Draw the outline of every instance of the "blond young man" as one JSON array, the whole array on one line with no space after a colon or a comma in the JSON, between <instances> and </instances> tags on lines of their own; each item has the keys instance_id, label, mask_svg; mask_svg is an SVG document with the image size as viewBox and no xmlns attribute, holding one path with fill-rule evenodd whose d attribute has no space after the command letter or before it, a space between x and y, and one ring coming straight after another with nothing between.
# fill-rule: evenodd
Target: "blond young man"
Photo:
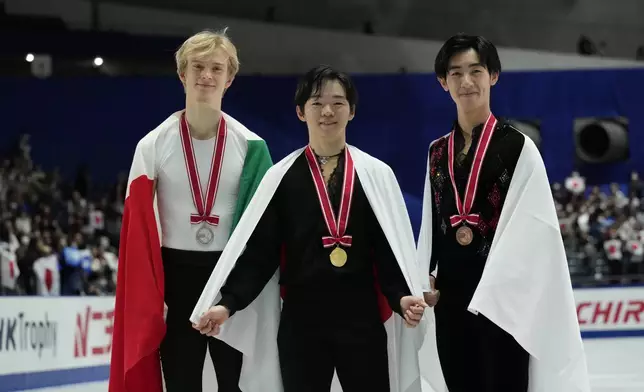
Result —
<instances>
[{"instance_id":1,"label":"blond young man","mask_svg":"<svg viewBox=\"0 0 644 392\"><path fill-rule=\"evenodd\" d=\"M171 115L137 144L129 177L121 236L109 392L133 392L162 391L161 366L167 392L200 392L202 388L202 373L207 347L213 362L220 392L237 392L243 355L220 340L206 337L193 329L189 317L232 232L265 172L272 164L265 142L221 109L223 95L240 69L236 48L224 32L203 31L187 39L176 53L177 72L186 94L186 108Z\"/></svg>"}]
</instances>

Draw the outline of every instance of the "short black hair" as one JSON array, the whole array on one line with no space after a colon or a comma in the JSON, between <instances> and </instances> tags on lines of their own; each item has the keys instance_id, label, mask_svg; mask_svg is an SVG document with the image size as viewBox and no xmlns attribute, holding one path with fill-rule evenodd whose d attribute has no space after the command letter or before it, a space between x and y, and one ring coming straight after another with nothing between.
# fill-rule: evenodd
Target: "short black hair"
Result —
<instances>
[{"instance_id":1,"label":"short black hair","mask_svg":"<svg viewBox=\"0 0 644 392\"><path fill-rule=\"evenodd\" d=\"M344 87L346 98L353 112L357 103L358 97L357 90L350 76L343 72L335 69L328 65L320 65L311 69L305 74L300 79L297 86L294 100L297 107L303 111L306 103L311 97L320 92L324 82L332 80L336 80Z\"/></svg>"},{"instance_id":2,"label":"short black hair","mask_svg":"<svg viewBox=\"0 0 644 392\"><path fill-rule=\"evenodd\" d=\"M473 49L477 52L481 64L485 66L490 74L501 72L501 62L496 48L493 43L481 36L476 36L460 33L449 38L440 49L436 57L434 68L436 75L440 78L446 78L448 71L450 61L454 55L468 50Z\"/></svg>"}]
</instances>

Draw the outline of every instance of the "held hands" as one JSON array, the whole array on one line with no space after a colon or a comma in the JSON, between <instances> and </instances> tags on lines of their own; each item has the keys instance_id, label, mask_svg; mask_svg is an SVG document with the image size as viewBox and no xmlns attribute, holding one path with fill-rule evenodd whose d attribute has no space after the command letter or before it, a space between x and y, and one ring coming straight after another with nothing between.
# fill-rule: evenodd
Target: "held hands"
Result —
<instances>
[{"instance_id":1,"label":"held hands","mask_svg":"<svg viewBox=\"0 0 644 392\"><path fill-rule=\"evenodd\" d=\"M206 313L204 313L201 317L198 324L193 324L193 328L200 331L200 333L211 337L219 334L220 327L229 317L229 310L225 307L221 305L211 307Z\"/></svg>"},{"instance_id":2,"label":"held hands","mask_svg":"<svg viewBox=\"0 0 644 392\"><path fill-rule=\"evenodd\" d=\"M400 302L401 308L402 313L404 316L405 323L407 327L416 327L419 323L421 319L425 309L428 305L424 302L422 298L417 297L413 296L406 296L401 298Z\"/></svg>"},{"instance_id":3,"label":"held hands","mask_svg":"<svg viewBox=\"0 0 644 392\"><path fill-rule=\"evenodd\" d=\"M435 289L435 277L431 275L430 276L430 283L431 291L429 292L425 292L424 295L424 299L428 306L432 307L436 305L439 299L440 295L440 291Z\"/></svg>"}]
</instances>

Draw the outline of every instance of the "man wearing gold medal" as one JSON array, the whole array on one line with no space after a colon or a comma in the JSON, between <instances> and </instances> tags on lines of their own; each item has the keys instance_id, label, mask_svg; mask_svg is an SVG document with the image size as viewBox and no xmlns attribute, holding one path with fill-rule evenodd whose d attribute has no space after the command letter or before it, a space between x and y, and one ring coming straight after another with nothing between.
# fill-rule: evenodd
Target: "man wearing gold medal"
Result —
<instances>
[{"instance_id":1,"label":"man wearing gold medal","mask_svg":"<svg viewBox=\"0 0 644 392\"><path fill-rule=\"evenodd\" d=\"M428 366L421 371L435 391L466 392L588 391L588 380L569 274L553 200L543 161L533 142L506 121L496 118L490 107L490 90L499 80L501 63L495 46L483 37L460 34L449 39L437 54L435 68L439 83L456 104L457 118L450 133L432 142L429 151L418 252L426 301L433 309L436 321L428 331L436 339L430 339L419 355Z\"/></svg>"},{"instance_id":2,"label":"man wearing gold medal","mask_svg":"<svg viewBox=\"0 0 644 392\"><path fill-rule=\"evenodd\" d=\"M290 154L268 171L222 256L190 318L202 333L219 337L244 353L241 387L246 392L273 391L332 391L332 382L339 381L343 392L421 392L417 352L425 329L418 328L425 307L419 282L412 229L401 192L392 170L382 162L346 143L346 126L356 113L357 92L349 76L328 66L319 66L309 71L298 84L295 99L297 117L308 126L309 144ZM251 322L258 326L254 329L247 328Z\"/></svg>"}]
</instances>

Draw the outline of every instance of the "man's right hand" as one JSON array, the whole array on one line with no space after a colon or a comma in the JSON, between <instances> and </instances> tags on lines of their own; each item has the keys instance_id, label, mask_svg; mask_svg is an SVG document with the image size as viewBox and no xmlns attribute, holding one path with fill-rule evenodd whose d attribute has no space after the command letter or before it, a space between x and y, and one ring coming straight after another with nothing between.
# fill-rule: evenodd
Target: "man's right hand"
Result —
<instances>
[{"instance_id":1,"label":"man's right hand","mask_svg":"<svg viewBox=\"0 0 644 392\"><path fill-rule=\"evenodd\" d=\"M220 326L229 318L229 311L226 307L221 305L217 305L212 307L205 313L201 317L198 324L193 324L193 328L199 330L201 334L204 334L208 336L214 336L218 334L220 330Z\"/></svg>"},{"instance_id":2,"label":"man's right hand","mask_svg":"<svg viewBox=\"0 0 644 392\"><path fill-rule=\"evenodd\" d=\"M430 275L430 282L431 292L425 292L424 295L424 299L428 306L432 307L436 305L439 299L440 295L440 291L435 289L435 277L432 275Z\"/></svg>"}]
</instances>

